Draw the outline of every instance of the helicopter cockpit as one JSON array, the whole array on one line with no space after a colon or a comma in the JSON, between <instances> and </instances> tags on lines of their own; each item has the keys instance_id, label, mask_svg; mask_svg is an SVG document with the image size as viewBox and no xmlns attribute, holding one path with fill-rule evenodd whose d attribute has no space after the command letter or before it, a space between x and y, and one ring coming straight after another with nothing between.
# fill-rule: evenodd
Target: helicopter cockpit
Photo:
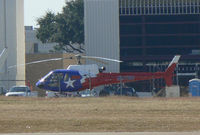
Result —
<instances>
[{"instance_id":1,"label":"helicopter cockpit","mask_svg":"<svg viewBox=\"0 0 200 135\"><path fill-rule=\"evenodd\" d=\"M61 72L54 72L52 71L50 72L39 81L36 85L40 88L44 88L45 84L46 85L49 87L55 87L53 88L58 87L59 87L60 81L63 80L64 75L65 76L65 80L68 76L67 72L66 74L65 74Z\"/></svg>"},{"instance_id":2,"label":"helicopter cockpit","mask_svg":"<svg viewBox=\"0 0 200 135\"><path fill-rule=\"evenodd\" d=\"M53 91L73 91L73 90L81 87L80 81L81 77L78 71L69 70L63 69L59 69L50 72L36 83L36 86L42 89L45 89Z\"/></svg>"}]
</instances>

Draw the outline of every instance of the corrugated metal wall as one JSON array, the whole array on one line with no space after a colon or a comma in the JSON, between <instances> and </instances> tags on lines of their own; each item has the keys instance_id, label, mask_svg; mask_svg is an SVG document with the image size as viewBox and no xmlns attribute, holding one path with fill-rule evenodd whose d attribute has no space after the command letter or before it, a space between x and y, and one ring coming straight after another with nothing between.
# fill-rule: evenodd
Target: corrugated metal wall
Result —
<instances>
[{"instance_id":1,"label":"corrugated metal wall","mask_svg":"<svg viewBox=\"0 0 200 135\"><path fill-rule=\"evenodd\" d=\"M199 14L200 12L200 0L120 0L119 3L120 10L120 14L121 16L128 15L170 15L189 14Z\"/></svg>"},{"instance_id":2,"label":"corrugated metal wall","mask_svg":"<svg viewBox=\"0 0 200 135\"><path fill-rule=\"evenodd\" d=\"M7 66L12 66L18 64L24 64L25 62L25 50L24 29L24 7L23 9L24 4L24 0L0 0L0 28L0 39L2 40L0 43L1 47L0 48L0 52L5 45L5 43L8 48L8 56L7 61L4 67L5 67L6 70L0 75L0 85L7 89L11 86L18 84L25 84L25 81L4 81L7 80L25 80L25 66L21 66L16 68L8 69Z\"/></svg>"},{"instance_id":3,"label":"corrugated metal wall","mask_svg":"<svg viewBox=\"0 0 200 135\"><path fill-rule=\"evenodd\" d=\"M6 34L5 30L6 32L6 26L5 28L6 24L5 17L6 19L5 12L6 14L5 9L5 5L4 7L5 3L5 0L0 0L0 54L6 46L6 43L5 39L6 41L5 32ZM0 65L0 72L1 74L4 73L6 69L5 68L6 66L4 65ZM1 79L1 75L0 77Z\"/></svg>"},{"instance_id":4,"label":"corrugated metal wall","mask_svg":"<svg viewBox=\"0 0 200 135\"><path fill-rule=\"evenodd\" d=\"M91 56L96 56L110 58L119 60L120 56L119 43L119 4L118 0L84 0L84 4L85 24L85 39L86 55ZM108 63L110 64L104 66L106 66L106 71L109 72L119 72L120 70L119 63L111 62ZM87 63L94 63L96 62L92 61L87 60ZM100 63L98 63L99 67L104 65Z\"/></svg>"}]
</instances>

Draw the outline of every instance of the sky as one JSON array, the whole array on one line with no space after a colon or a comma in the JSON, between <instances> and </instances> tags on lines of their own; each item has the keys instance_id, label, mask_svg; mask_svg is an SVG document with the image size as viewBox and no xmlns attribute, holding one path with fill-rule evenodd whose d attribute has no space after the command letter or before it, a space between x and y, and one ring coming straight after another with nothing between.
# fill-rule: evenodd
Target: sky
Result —
<instances>
[{"instance_id":1,"label":"sky","mask_svg":"<svg viewBox=\"0 0 200 135\"><path fill-rule=\"evenodd\" d=\"M66 6L65 5L65 1L67 0L24 0L24 25L27 26L32 26L37 27L37 18L39 18L43 16L44 16L47 11L51 11L55 13L61 12L62 11L62 7Z\"/></svg>"}]
</instances>

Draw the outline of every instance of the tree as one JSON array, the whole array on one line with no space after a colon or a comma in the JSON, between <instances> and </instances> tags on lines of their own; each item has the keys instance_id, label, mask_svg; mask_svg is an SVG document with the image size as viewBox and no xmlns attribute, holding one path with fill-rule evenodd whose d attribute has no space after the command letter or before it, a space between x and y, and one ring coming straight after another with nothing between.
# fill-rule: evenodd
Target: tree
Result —
<instances>
[{"instance_id":1,"label":"tree","mask_svg":"<svg viewBox=\"0 0 200 135\"><path fill-rule=\"evenodd\" d=\"M83 53L84 51L83 44L84 46L84 22L83 17L84 19L84 13L83 0L71 0L73 1L68 1L67 0L66 5L63 9L62 13L55 14L49 11L47 12L45 16L38 19L37 21L39 26L40 26L37 30L37 35L36 33L37 38L41 40L44 43L51 42L55 42L59 44L53 49L60 51L61 50L72 53L73 52Z\"/></svg>"}]
</instances>

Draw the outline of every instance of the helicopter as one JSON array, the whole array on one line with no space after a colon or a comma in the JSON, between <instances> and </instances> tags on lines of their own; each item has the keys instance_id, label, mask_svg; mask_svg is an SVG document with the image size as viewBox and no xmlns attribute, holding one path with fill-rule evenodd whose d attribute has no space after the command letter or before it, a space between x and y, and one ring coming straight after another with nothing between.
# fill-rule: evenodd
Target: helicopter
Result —
<instances>
[{"instance_id":1,"label":"helicopter","mask_svg":"<svg viewBox=\"0 0 200 135\"><path fill-rule=\"evenodd\" d=\"M135 72L113 73L104 73L105 69L106 68L100 68L95 64L83 65L79 65L80 64L80 60L82 58L101 59L106 60L117 62L123 62L118 60L110 59L99 57L84 56L78 55L80 56L76 56L79 62L78 61L79 64L77 65L69 65L67 69L58 69L51 71L46 75L39 80L36 84L37 87L44 90L58 92L62 93L67 92L79 92L88 89L92 90L94 88L98 86L105 85L113 84L126 83L130 82L146 80L164 78L165 81L167 86L171 86L172 84L172 78L174 75L174 71L178 62L180 58L180 55L176 55L172 60L165 71L166 72L154 72L156 73L148 72ZM61 60L59 59L52 59L55 60ZM73 58L68 58L71 59Z\"/></svg>"}]
</instances>

